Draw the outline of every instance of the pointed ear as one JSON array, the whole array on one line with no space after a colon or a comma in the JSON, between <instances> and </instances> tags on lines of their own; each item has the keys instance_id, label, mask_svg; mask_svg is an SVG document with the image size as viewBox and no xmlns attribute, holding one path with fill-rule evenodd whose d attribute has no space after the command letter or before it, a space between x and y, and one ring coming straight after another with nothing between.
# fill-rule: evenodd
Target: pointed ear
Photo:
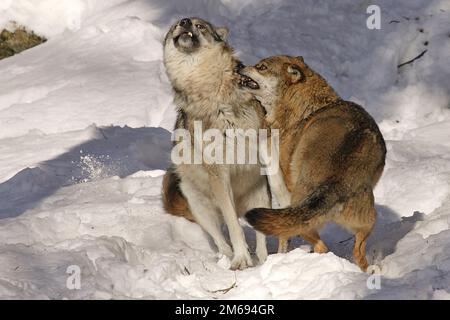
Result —
<instances>
[{"instance_id":1,"label":"pointed ear","mask_svg":"<svg viewBox=\"0 0 450 320\"><path fill-rule=\"evenodd\" d=\"M304 58L302 56L298 56L297 59L300 60L303 64L304 62Z\"/></svg>"},{"instance_id":2,"label":"pointed ear","mask_svg":"<svg viewBox=\"0 0 450 320\"><path fill-rule=\"evenodd\" d=\"M289 65L287 69L287 71L289 75L291 83L294 84L302 81L306 78L305 77L299 66L295 65Z\"/></svg>"},{"instance_id":3,"label":"pointed ear","mask_svg":"<svg viewBox=\"0 0 450 320\"><path fill-rule=\"evenodd\" d=\"M228 37L229 33L229 29L225 27L220 27L215 29L216 32L222 40L222 41L226 41Z\"/></svg>"}]
</instances>

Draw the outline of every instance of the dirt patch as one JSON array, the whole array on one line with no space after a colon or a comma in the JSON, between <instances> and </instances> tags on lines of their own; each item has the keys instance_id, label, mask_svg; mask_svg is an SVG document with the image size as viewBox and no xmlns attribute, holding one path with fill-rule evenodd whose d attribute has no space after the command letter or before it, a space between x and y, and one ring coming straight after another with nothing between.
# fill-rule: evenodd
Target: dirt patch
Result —
<instances>
[{"instance_id":1,"label":"dirt patch","mask_svg":"<svg viewBox=\"0 0 450 320\"><path fill-rule=\"evenodd\" d=\"M0 36L0 60L14 55L19 53L23 51L36 46L48 40L43 37L40 37L33 32L27 31L24 27L20 27L13 31L9 31L5 29L1 31Z\"/></svg>"}]
</instances>

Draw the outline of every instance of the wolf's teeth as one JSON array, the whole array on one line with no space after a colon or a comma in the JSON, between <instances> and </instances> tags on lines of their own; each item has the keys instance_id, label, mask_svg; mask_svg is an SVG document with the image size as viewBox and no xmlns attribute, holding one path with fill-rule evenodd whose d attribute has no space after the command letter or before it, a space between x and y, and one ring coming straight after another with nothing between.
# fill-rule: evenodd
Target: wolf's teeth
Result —
<instances>
[{"instance_id":1,"label":"wolf's teeth","mask_svg":"<svg viewBox=\"0 0 450 320\"><path fill-rule=\"evenodd\" d=\"M189 37L193 37L193 33L191 32L189 32L187 33Z\"/></svg>"}]
</instances>

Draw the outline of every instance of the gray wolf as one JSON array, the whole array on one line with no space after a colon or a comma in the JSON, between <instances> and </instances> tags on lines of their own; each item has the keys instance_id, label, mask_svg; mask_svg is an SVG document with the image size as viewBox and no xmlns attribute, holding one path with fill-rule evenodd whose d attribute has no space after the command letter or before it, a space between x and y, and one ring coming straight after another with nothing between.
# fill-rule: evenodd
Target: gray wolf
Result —
<instances>
[{"instance_id":1,"label":"gray wolf","mask_svg":"<svg viewBox=\"0 0 450 320\"><path fill-rule=\"evenodd\" d=\"M175 128L194 132L194 121L200 121L204 130L213 129L219 130L224 134L227 129L260 129L263 123L264 109L248 90L242 86L242 76L236 73L243 65L234 55L233 50L226 42L228 32L226 28L218 28L200 18L185 18L174 24L168 32L164 42L164 62L168 76L174 89L178 115ZM243 230L238 220L249 210L256 207L270 207L271 203L266 177L260 174L260 164L202 164L174 164L165 176L163 186L163 200L165 207L169 212L183 216L196 221L213 239L220 253L231 257L231 269L242 269L253 265ZM265 237L262 233L257 232L256 240L257 244L256 255L261 263L267 258ZM233 250L227 243L221 230L221 226L224 221L227 226ZM199 152L192 147L191 153ZM245 84L251 87L250 80Z\"/></svg>"}]
</instances>

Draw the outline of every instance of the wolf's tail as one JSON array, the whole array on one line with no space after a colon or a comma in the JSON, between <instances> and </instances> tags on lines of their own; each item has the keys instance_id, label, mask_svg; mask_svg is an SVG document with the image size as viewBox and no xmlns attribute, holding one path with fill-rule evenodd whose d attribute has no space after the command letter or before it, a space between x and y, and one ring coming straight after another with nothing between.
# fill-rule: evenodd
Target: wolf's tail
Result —
<instances>
[{"instance_id":1,"label":"wolf's tail","mask_svg":"<svg viewBox=\"0 0 450 320\"><path fill-rule=\"evenodd\" d=\"M164 209L170 214L177 216L183 217L190 221L195 222L194 217L191 212L187 201L180 189L180 180L175 170L171 166L167 171L163 179L162 200Z\"/></svg>"},{"instance_id":2,"label":"wolf's tail","mask_svg":"<svg viewBox=\"0 0 450 320\"><path fill-rule=\"evenodd\" d=\"M347 193L343 191L343 186L335 182L328 182L321 185L304 200L301 203L282 209L258 208L250 210L246 215L247 221L256 229L268 235L279 236L290 232L288 230L294 230L299 226L306 223L316 217L327 214L337 203L345 202Z\"/></svg>"}]
</instances>

